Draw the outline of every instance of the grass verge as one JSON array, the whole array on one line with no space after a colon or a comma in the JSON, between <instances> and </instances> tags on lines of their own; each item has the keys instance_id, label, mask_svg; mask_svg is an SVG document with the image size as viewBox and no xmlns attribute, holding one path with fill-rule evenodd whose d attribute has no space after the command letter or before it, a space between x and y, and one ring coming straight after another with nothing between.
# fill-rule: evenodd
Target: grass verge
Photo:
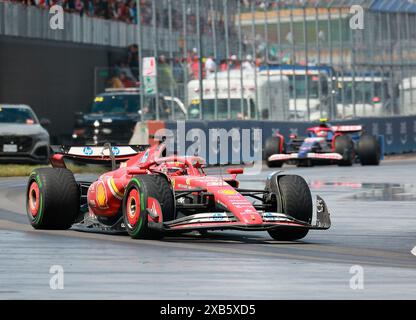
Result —
<instances>
[{"instance_id":1,"label":"grass verge","mask_svg":"<svg viewBox=\"0 0 416 320\"><path fill-rule=\"evenodd\" d=\"M12 164L0 164L0 177L10 177L29 176L33 169L44 167L52 167L49 165L40 165ZM100 174L110 170L106 167L100 166L82 166L71 164L67 166L69 170L76 174L89 173L96 174Z\"/></svg>"}]
</instances>

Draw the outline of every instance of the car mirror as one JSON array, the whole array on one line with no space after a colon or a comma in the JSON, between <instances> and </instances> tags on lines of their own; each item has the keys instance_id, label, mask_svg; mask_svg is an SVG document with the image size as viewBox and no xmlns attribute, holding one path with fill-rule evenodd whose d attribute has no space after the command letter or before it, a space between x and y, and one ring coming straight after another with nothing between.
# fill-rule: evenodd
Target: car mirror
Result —
<instances>
[{"instance_id":1,"label":"car mirror","mask_svg":"<svg viewBox=\"0 0 416 320\"><path fill-rule=\"evenodd\" d=\"M51 123L51 121L50 120L46 118L42 118L40 121L40 125L44 127L46 127L50 125Z\"/></svg>"},{"instance_id":2,"label":"car mirror","mask_svg":"<svg viewBox=\"0 0 416 320\"><path fill-rule=\"evenodd\" d=\"M229 168L228 170L227 168L227 173L232 174L243 174L244 170L243 168Z\"/></svg>"}]
</instances>

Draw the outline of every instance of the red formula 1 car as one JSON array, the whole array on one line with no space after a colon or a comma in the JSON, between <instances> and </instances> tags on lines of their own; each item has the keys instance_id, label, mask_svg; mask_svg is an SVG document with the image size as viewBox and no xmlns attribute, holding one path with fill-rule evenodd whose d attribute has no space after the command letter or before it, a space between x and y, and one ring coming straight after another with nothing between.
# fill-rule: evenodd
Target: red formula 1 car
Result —
<instances>
[{"instance_id":1,"label":"red formula 1 car","mask_svg":"<svg viewBox=\"0 0 416 320\"><path fill-rule=\"evenodd\" d=\"M359 162L363 165L378 165L383 155L382 148L382 141L371 135L364 133L362 125L347 125L333 126L328 123L326 119L321 119L321 123L317 126L308 128L306 137L298 137L295 135L291 135L287 143L282 135L278 134L266 140L264 152L266 162L269 167L281 167L284 163L295 164L299 166L311 166L315 164L337 164L341 166L351 166L355 161Z\"/></svg>"},{"instance_id":2,"label":"red formula 1 car","mask_svg":"<svg viewBox=\"0 0 416 320\"><path fill-rule=\"evenodd\" d=\"M204 161L200 157L166 156L166 145L162 143L155 146L146 148L127 146L112 147L108 144L104 147L71 147L54 154L51 158L52 168L43 168L34 170L29 177L27 192L27 212L31 225L37 229L67 229L72 226L127 232L133 238L160 238L169 233L181 233L191 231L234 229L253 231L265 230L276 240L294 240L304 238L310 229L328 229L330 225L329 215L325 201L318 196L316 206L316 219L313 219L313 205L310 190L304 179L298 176L275 173L269 176L264 190L240 189L236 175L243 173L243 169L228 169L228 178L205 175L204 170ZM64 158L73 158L90 162L106 160L112 162L113 170L102 175L95 182L76 181L73 174L65 167Z\"/></svg>"}]
</instances>

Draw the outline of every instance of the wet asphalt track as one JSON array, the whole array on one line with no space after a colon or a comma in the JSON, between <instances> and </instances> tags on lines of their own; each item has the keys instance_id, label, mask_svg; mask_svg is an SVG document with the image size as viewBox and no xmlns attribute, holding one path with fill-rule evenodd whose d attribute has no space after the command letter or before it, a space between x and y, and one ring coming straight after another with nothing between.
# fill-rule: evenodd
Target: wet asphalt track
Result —
<instances>
[{"instance_id":1,"label":"wet asphalt track","mask_svg":"<svg viewBox=\"0 0 416 320\"><path fill-rule=\"evenodd\" d=\"M310 184L313 194L320 194L326 201L330 209L333 226L329 231L313 231L300 242L276 242L263 232L246 233L237 231L211 232L208 237L192 236L172 237L159 241L132 240L127 236L120 236L69 231L35 231L28 225L24 207L25 178L0 178L0 299L198 299L416 299L416 257L411 252L416 245L416 160L385 161L380 167L362 167L357 165L351 168L327 167L299 168L286 166L285 171L302 175ZM51 290L49 286L51 265L61 265L64 270L64 290ZM350 289L350 267L360 265L364 272L364 289ZM242 176L242 187L258 188L263 186L265 178L272 171L268 169L254 177Z\"/></svg>"}]
</instances>

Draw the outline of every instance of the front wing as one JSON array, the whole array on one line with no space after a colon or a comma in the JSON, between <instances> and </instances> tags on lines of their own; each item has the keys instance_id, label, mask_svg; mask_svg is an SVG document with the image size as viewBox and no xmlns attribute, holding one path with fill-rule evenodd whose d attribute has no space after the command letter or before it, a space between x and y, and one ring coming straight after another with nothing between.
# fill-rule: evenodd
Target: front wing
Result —
<instances>
[{"instance_id":1,"label":"front wing","mask_svg":"<svg viewBox=\"0 0 416 320\"><path fill-rule=\"evenodd\" d=\"M300 156L299 153L291 153L289 154L275 154L269 157L268 160L269 162L276 161L283 161L281 162L296 160L303 160L307 159L314 160L320 161L319 160L326 161L330 160L335 161L340 161L344 158L341 154L337 153L308 153L304 156Z\"/></svg>"},{"instance_id":2,"label":"front wing","mask_svg":"<svg viewBox=\"0 0 416 320\"><path fill-rule=\"evenodd\" d=\"M200 213L163 223L157 223L149 222L149 227L155 229L167 232L172 231L210 230L219 230L232 229L250 231L263 231L275 229L301 229L324 230L329 229L331 225L330 215L326 204L322 198L317 195L314 217L310 223L298 220L287 214L281 213L259 211L263 221L261 224L247 224L241 223L231 212L214 212Z\"/></svg>"}]
</instances>

